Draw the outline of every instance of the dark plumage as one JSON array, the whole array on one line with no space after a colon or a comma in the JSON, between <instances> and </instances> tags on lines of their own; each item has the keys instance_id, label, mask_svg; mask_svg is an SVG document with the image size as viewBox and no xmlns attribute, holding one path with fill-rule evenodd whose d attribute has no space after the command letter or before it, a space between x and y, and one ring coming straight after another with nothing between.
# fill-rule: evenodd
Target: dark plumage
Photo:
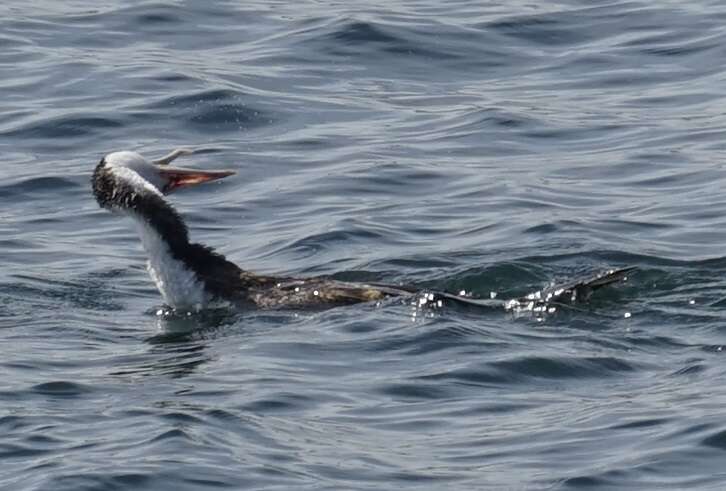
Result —
<instances>
[{"instance_id":1,"label":"dark plumage","mask_svg":"<svg viewBox=\"0 0 726 491\"><path fill-rule=\"evenodd\" d=\"M96 167L92 177L93 193L100 206L129 215L154 232L143 232L144 245L150 256L150 271L165 299L175 307L199 307L199 288L203 288L208 297L224 299L239 304L253 305L260 308L318 308L372 301L415 293L418 288L342 282L325 277L301 279L261 276L243 270L209 247L190 242L188 230L182 218L162 195L182 186L196 184L229 175L226 171L195 171L163 167L185 151L176 151L153 165L134 152L119 152L107 155ZM507 302L505 306L535 303L569 303L587 299L597 289L623 279L633 268L625 268L546 290L538 295ZM439 298L461 303L491 306L491 302L461 297L447 293L439 293ZM175 289L177 281L184 284Z\"/></svg>"},{"instance_id":2,"label":"dark plumage","mask_svg":"<svg viewBox=\"0 0 726 491\"><path fill-rule=\"evenodd\" d=\"M170 255L185 264L202 283L206 291L212 296L237 303L250 304L263 308L281 307L316 307L348 304L376 300L408 293L394 287L375 287L338 281L323 277L300 279L260 276L243 270L209 247L189 241L188 228L179 214L161 195L133 185L117 175L108 167L104 157L95 168L92 178L94 196L101 207L131 212L143 218L159 235L167 243Z\"/></svg>"}]
</instances>

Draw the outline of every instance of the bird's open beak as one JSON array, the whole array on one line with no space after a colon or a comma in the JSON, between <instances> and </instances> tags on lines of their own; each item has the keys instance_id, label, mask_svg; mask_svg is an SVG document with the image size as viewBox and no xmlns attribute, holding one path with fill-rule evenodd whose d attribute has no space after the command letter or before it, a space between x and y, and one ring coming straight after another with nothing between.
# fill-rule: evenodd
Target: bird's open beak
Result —
<instances>
[{"instance_id":1,"label":"bird's open beak","mask_svg":"<svg viewBox=\"0 0 726 491\"><path fill-rule=\"evenodd\" d=\"M177 168L166 166L160 167L157 169L166 183L162 191L166 194L183 187L191 186L223 178L235 174L235 172L230 170L218 170L204 171L191 169Z\"/></svg>"}]
</instances>

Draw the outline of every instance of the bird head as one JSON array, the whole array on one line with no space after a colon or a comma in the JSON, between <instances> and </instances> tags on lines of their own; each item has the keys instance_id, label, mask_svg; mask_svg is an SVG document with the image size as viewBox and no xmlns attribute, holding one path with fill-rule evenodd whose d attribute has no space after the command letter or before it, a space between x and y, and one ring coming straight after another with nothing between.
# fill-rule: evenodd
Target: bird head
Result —
<instances>
[{"instance_id":1,"label":"bird head","mask_svg":"<svg viewBox=\"0 0 726 491\"><path fill-rule=\"evenodd\" d=\"M179 149L159 159L149 161L134 151L120 151L107 154L95 168L92 179L94 196L101 207L119 210L132 207L139 198L145 195L163 196L181 188L188 187L234 175L235 171L225 170L209 170L205 171L175 167L168 165L179 156L191 154L191 150Z\"/></svg>"}]
</instances>

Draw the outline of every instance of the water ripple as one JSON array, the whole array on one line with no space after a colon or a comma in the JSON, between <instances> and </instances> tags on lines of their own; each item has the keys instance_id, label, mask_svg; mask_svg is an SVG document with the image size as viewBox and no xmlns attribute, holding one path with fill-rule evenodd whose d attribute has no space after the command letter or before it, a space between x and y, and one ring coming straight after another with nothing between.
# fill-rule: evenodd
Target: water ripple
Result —
<instances>
[{"instance_id":1,"label":"water ripple","mask_svg":"<svg viewBox=\"0 0 726 491\"><path fill-rule=\"evenodd\" d=\"M724 172L724 5L709 0L647 4L640 1L526 3L400 1L354 7L343 3L298 2L93 4L42 1L0 5L0 86L5 110L0 116L0 258L0 333L2 344L0 479L3 489L413 489L441 487L448 489L720 489L722 482L726 280ZM200 150L180 165L196 168L234 167L238 174L219 185L185 190L168 197L187 222L193 239L213 246L242 267L265 274L300 275L326 274L341 280L416 285L425 291L460 291L492 302L492 308L419 308L414 297L316 312L213 309L191 317L168 310L145 271L145 256L131 223L98 208L89 190L90 172L106 152L127 148L155 158L180 145ZM639 267L627 282L548 318L509 315L497 302L618 265Z\"/></svg>"}]
</instances>

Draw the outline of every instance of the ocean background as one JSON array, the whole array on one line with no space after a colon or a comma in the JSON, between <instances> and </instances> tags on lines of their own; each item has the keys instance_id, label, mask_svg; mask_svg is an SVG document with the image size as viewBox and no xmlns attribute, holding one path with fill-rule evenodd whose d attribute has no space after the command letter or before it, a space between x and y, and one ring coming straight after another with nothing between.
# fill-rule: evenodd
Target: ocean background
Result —
<instances>
[{"instance_id":1,"label":"ocean background","mask_svg":"<svg viewBox=\"0 0 726 491\"><path fill-rule=\"evenodd\" d=\"M12 0L0 3L0 490L6 490L571 490L726 489L726 4L722 1L370 1L88 1ZM199 152L178 162L187 167L235 169L237 176L170 196L197 240L214 247L243 268L260 273L416 284L425 290L462 291L504 300L579 275L625 265L640 268L625 284L598 292L591 302L547 316L513 315L501 309L418 308L416 298L314 311L213 311L191 316L170 314L145 271L145 255L131 223L98 208L90 192L90 172L107 152L132 149L154 159L176 147L192 147Z\"/></svg>"}]
</instances>

